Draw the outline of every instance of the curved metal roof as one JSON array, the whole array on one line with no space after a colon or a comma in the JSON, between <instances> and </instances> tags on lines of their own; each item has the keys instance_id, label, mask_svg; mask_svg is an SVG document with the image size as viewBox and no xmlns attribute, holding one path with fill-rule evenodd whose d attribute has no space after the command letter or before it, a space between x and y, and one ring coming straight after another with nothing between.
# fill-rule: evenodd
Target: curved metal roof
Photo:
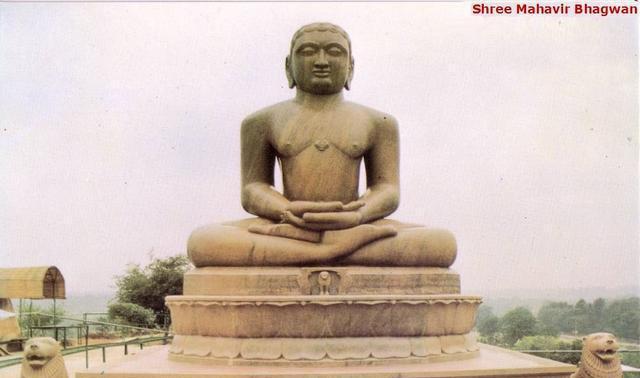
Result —
<instances>
[{"instance_id":1,"label":"curved metal roof","mask_svg":"<svg viewBox=\"0 0 640 378\"><path fill-rule=\"evenodd\" d=\"M56 266L45 266L43 267L9 268L0 268L0 298L15 298L38 299L65 299L65 285L63 276Z\"/></svg>"}]
</instances>

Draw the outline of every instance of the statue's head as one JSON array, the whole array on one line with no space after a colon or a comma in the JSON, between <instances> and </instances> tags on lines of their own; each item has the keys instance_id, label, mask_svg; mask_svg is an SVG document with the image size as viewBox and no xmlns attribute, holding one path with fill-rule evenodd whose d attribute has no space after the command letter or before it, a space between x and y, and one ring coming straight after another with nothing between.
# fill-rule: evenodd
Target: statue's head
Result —
<instances>
[{"instance_id":1,"label":"statue's head","mask_svg":"<svg viewBox=\"0 0 640 378\"><path fill-rule=\"evenodd\" d=\"M24 346L24 359L30 367L38 369L41 368L58 355L60 354L60 347L57 341L50 337L36 337L28 340Z\"/></svg>"},{"instance_id":2,"label":"statue's head","mask_svg":"<svg viewBox=\"0 0 640 378\"><path fill-rule=\"evenodd\" d=\"M619 345L615 336L609 333L600 332L602 333L594 333L587 336L583 337L583 352L591 354L595 356L603 362L609 362L615 360L617 357L617 352L619 348Z\"/></svg>"},{"instance_id":3,"label":"statue's head","mask_svg":"<svg viewBox=\"0 0 640 378\"><path fill-rule=\"evenodd\" d=\"M285 67L290 89L297 86L300 90L316 94L331 94L340 92L344 88L349 89L353 73L354 62L351 52L351 44L349 36L343 29L336 25L328 23L314 23L301 27L294 35L291 42L290 54L286 59Z\"/></svg>"}]
</instances>

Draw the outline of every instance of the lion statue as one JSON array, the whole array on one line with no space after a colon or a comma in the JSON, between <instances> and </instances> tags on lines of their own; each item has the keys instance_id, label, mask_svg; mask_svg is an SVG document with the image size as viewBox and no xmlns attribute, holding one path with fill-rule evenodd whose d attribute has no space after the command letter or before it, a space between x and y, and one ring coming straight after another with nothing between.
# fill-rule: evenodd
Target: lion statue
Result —
<instances>
[{"instance_id":1,"label":"lion statue","mask_svg":"<svg viewBox=\"0 0 640 378\"><path fill-rule=\"evenodd\" d=\"M620 358L617 353L619 345L614 335L607 333L593 333L583 338L583 346L581 358L578 369L570 378L619 378L623 377Z\"/></svg>"},{"instance_id":2,"label":"lion statue","mask_svg":"<svg viewBox=\"0 0 640 378\"><path fill-rule=\"evenodd\" d=\"M68 378L68 374L60 351L60 347L58 343L55 339L48 337L36 337L30 339L25 343L24 350L24 355L21 368L21 378Z\"/></svg>"}]
</instances>

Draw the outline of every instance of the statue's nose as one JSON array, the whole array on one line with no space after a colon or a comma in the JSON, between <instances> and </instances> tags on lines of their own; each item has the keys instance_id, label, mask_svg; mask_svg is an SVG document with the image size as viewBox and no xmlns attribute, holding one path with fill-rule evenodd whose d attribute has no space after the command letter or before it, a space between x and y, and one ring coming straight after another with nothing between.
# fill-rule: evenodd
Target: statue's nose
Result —
<instances>
[{"instance_id":1,"label":"statue's nose","mask_svg":"<svg viewBox=\"0 0 640 378\"><path fill-rule=\"evenodd\" d=\"M613 344L614 341L612 339L608 339L610 340L607 340L607 344Z\"/></svg>"},{"instance_id":2,"label":"statue's nose","mask_svg":"<svg viewBox=\"0 0 640 378\"><path fill-rule=\"evenodd\" d=\"M30 349L34 350L39 348L38 347L36 344L32 344L30 347Z\"/></svg>"},{"instance_id":3,"label":"statue's nose","mask_svg":"<svg viewBox=\"0 0 640 378\"><path fill-rule=\"evenodd\" d=\"M318 56L317 60L314 63L315 66L319 68L324 68L328 67L329 63L326 57L326 53L322 50L320 50Z\"/></svg>"}]
</instances>

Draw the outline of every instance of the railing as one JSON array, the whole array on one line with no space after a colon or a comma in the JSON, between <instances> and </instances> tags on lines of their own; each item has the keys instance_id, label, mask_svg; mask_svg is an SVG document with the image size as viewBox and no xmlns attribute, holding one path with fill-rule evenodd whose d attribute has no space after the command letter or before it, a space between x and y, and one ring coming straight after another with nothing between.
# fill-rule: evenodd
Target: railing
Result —
<instances>
[{"instance_id":1,"label":"railing","mask_svg":"<svg viewBox=\"0 0 640 378\"><path fill-rule=\"evenodd\" d=\"M113 347L124 346L124 355L128 355L130 345L139 345L140 350L142 350L145 344L157 342L161 342L165 344L173 338L173 335L166 334L163 336L153 336L137 338L118 342L88 345L68 348L61 351L62 355L66 356L67 355L85 352L85 367L89 368L88 357L88 352L92 350L101 349L102 351L102 362L106 363L106 349ZM22 360L22 356L17 356L14 358L8 358L0 361L0 369L6 367L18 364L20 364Z\"/></svg>"},{"instance_id":2,"label":"railing","mask_svg":"<svg viewBox=\"0 0 640 378\"><path fill-rule=\"evenodd\" d=\"M531 350L511 349L518 352L530 354L537 355L541 354L543 358L549 358L548 354L554 353L555 354L576 354L580 355L582 352L582 350ZM640 376L640 372L637 367L630 366L623 366L623 372L625 377L635 377ZM640 354L640 350L636 349L619 349L616 353L623 354ZM622 356L623 360L622 363L624 364L624 356Z\"/></svg>"},{"instance_id":3,"label":"railing","mask_svg":"<svg viewBox=\"0 0 640 378\"><path fill-rule=\"evenodd\" d=\"M27 328L28 337L33 337L33 331L38 330L42 331L53 330L55 338L58 341L59 330L63 330L63 350L60 352L64 355L80 353L85 351L85 367L89 368L89 351L97 349L102 349L102 362L106 362L106 348L124 346L124 355L128 354L130 345L139 345L140 349L143 349L144 344L159 342L165 344L173 338L166 329L156 329L91 320L87 320L87 315L91 315L94 313L84 313L82 319L60 316L56 315L54 319L60 319L75 322L77 324L60 326L59 325L41 326L32 326L30 321ZM107 343L89 344L90 326L112 327L117 330L118 329L129 331L152 333L156 335L141 336L121 341L116 341ZM84 346L67 347L67 329L76 329L76 338L79 344L81 330L84 334ZM18 364L22 361L22 356L17 356L14 358L7 358L0 360L0 368L6 367ZM40 313L24 313L20 315L35 315L53 318L53 315ZM164 334L158 337L157 333Z\"/></svg>"}]
</instances>

